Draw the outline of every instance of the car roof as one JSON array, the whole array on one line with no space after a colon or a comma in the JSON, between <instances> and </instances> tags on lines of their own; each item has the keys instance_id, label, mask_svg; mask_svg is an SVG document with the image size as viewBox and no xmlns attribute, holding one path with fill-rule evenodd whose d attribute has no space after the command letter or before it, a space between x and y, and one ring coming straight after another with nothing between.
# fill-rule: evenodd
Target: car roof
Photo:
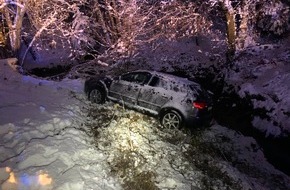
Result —
<instances>
[{"instance_id":1,"label":"car roof","mask_svg":"<svg viewBox=\"0 0 290 190\"><path fill-rule=\"evenodd\" d=\"M163 79L168 80L174 80L187 84L198 84L194 82L189 80L186 78L181 77L166 73L156 71L146 70L136 70L131 72L147 72L153 74L151 75L156 75L163 78Z\"/></svg>"}]
</instances>

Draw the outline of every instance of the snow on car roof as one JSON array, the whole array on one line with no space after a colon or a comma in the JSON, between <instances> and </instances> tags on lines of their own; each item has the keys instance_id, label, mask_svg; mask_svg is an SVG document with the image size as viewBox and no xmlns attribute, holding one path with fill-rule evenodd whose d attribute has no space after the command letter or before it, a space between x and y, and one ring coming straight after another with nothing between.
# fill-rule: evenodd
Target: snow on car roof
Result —
<instances>
[{"instance_id":1,"label":"snow on car roof","mask_svg":"<svg viewBox=\"0 0 290 190\"><path fill-rule=\"evenodd\" d=\"M147 72L153 74L151 75L156 75L161 77L165 79L166 80L176 80L186 84L196 84L196 85L198 84L186 78L181 77L171 74L155 71L147 70L137 70L132 72Z\"/></svg>"}]
</instances>

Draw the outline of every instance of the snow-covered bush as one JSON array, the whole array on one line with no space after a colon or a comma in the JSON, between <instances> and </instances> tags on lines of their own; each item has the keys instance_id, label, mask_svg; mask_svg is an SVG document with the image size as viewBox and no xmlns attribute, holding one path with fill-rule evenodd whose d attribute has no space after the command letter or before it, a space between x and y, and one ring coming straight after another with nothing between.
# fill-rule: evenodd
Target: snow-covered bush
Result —
<instances>
[{"instance_id":1,"label":"snow-covered bush","mask_svg":"<svg viewBox=\"0 0 290 190\"><path fill-rule=\"evenodd\" d=\"M271 44L249 48L238 58L234 64L234 69L230 71L227 79L227 83L235 87L235 92L239 94L241 98L248 99L252 104L254 110L256 110L252 122L253 126L263 132L267 136L281 137L290 135L290 100L289 96L290 90L289 86L290 80L290 64L289 66L290 51L287 47L288 42L279 45L271 45Z\"/></svg>"},{"instance_id":2,"label":"snow-covered bush","mask_svg":"<svg viewBox=\"0 0 290 190\"><path fill-rule=\"evenodd\" d=\"M260 7L257 11L257 19L256 23L257 28L261 30L263 32L271 33L277 35L282 35L289 31L289 18L290 20L289 11L289 7L284 4L280 1L275 0L277 1L271 1L262 5L260 5Z\"/></svg>"}]
</instances>

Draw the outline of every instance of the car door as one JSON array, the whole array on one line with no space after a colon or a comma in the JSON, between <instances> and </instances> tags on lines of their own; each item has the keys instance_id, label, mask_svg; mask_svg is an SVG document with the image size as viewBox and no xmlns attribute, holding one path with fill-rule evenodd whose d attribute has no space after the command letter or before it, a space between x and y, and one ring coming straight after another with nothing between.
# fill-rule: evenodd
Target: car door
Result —
<instances>
[{"instance_id":1,"label":"car door","mask_svg":"<svg viewBox=\"0 0 290 190\"><path fill-rule=\"evenodd\" d=\"M136 105L137 103L137 98L139 94L140 90L144 84L145 83L149 81L150 77L151 76L147 73L143 72L132 72L134 73L130 73L122 75L119 79L113 81L110 87L109 93L109 97L111 97L111 99L115 100L121 103L124 103L128 105Z\"/></svg>"},{"instance_id":2,"label":"car door","mask_svg":"<svg viewBox=\"0 0 290 190\"><path fill-rule=\"evenodd\" d=\"M167 88L167 82L163 79L157 76L154 76L148 85L145 85L141 90L138 99L138 105L145 108L149 109L151 113L156 113L160 110L162 106L168 102L172 98Z\"/></svg>"}]
</instances>

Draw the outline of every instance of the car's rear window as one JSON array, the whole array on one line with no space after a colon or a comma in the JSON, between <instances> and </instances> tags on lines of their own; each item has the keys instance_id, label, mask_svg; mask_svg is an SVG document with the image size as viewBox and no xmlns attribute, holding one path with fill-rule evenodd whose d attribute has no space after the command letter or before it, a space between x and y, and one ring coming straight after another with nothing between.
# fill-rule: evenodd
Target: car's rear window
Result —
<instances>
[{"instance_id":1,"label":"car's rear window","mask_svg":"<svg viewBox=\"0 0 290 190\"><path fill-rule=\"evenodd\" d=\"M210 94L205 90L201 88L198 84L194 85L195 84L191 85L190 84L190 89L194 91L198 96L196 97L200 100L206 101L210 101L211 97L210 99Z\"/></svg>"},{"instance_id":2,"label":"car's rear window","mask_svg":"<svg viewBox=\"0 0 290 190\"><path fill-rule=\"evenodd\" d=\"M200 86L197 84L190 84L189 87L191 90L199 94L202 90Z\"/></svg>"}]
</instances>

